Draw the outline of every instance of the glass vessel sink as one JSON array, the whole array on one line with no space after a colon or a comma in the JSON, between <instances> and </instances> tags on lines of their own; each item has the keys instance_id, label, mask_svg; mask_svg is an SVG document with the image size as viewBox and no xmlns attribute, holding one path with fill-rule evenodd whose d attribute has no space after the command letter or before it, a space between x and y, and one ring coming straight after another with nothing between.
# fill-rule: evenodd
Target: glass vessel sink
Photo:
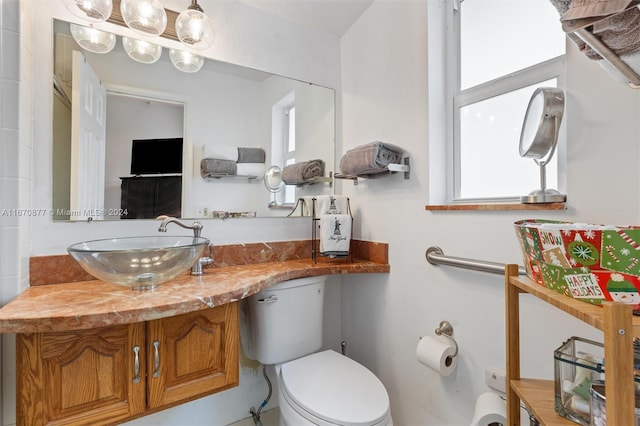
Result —
<instances>
[{"instance_id":1,"label":"glass vessel sink","mask_svg":"<svg viewBox=\"0 0 640 426\"><path fill-rule=\"evenodd\" d=\"M180 236L144 236L97 240L82 242L69 246L67 250L83 269L98 279L123 286L128 286L135 290L150 290L162 283L172 279L189 269L203 255L209 244L209 240L202 237Z\"/></svg>"}]
</instances>

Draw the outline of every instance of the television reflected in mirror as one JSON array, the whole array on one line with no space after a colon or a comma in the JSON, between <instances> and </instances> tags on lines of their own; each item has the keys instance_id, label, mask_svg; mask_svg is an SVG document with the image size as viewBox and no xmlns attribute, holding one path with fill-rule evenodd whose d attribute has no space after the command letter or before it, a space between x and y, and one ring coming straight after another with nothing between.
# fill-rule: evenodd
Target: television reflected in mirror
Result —
<instances>
[{"instance_id":1,"label":"television reflected in mirror","mask_svg":"<svg viewBox=\"0 0 640 426\"><path fill-rule=\"evenodd\" d=\"M182 174L183 152L183 138L167 138L163 139L144 139L132 140L131 151L131 175L137 176L144 175Z\"/></svg>"}]
</instances>

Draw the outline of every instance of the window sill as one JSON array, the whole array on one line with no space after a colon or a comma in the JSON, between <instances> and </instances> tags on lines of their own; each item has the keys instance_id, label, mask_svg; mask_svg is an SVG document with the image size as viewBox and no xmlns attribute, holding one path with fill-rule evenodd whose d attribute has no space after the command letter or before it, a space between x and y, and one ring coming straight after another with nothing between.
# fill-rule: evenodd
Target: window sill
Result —
<instances>
[{"instance_id":1,"label":"window sill","mask_svg":"<svg viewBox=\"0 0 640 426\"><path fill-rule=\"evenodd\" d=\"M566 202L559 202L557 203L523 204L524 203L504 203L468 204L459 204L437 205L426 205L424 210L431 211L449 211L470 210L493 211L522 210L566 210Z\"/></svg>"}]
</instances>

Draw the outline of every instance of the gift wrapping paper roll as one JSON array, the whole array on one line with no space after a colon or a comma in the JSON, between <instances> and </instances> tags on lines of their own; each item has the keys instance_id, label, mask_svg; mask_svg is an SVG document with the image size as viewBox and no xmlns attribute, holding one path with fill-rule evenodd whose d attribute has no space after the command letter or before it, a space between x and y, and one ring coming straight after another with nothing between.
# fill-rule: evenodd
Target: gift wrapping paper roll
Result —
<instances>
[{"instance_id":1,"label":"gift wrapping paper roll","mask_svg":"<svg viewBox=\"0 0 640 426\"><path fill-rule=\"evenodd\" d=\"M424 365L444 376L448 376L452 374L456 367L457 363L457 357L453 357L455 350L454 344L445 338L426 336L420 339L416 351L416 355L419 362Z\"/></svg>"},{"instance_id":2,"label":"gift wrapping paper roll","mask_svg":"<svg viewBox=\"0 0 640 426\"><path fill-rule=\"evenodd\" d=\"M487 392L482 394L477 398L475 407L474 416L470 426L488 426L496 424L506 424L506 402L497 395L491 392Z\"/></svg>"}]
</instances>

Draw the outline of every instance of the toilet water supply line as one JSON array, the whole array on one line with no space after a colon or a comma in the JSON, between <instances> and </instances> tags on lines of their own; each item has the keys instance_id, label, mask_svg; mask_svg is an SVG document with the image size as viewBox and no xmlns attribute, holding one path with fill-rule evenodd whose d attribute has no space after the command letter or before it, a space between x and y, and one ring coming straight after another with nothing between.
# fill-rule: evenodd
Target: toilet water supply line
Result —
<instances>
[{"instance_id":1,"label":"toilet water supply line","mask_svg":"<svg viewBox=\"0 0 640 426\"><path fill-rule=\"evenodd\" d=\"M260 405L257 410L253 407L249 410L254 422L258 426L262 426L262 423L260 419L260 414L262 410L267 404L271 397L272 393L272 386L271 382L268 377L266 371L266 365L262 365L263 374L268 386L268 394L265 400Z\"/></svg>"},{"instance_id":2,"label":"toilet water supply line","mask_svg":"<svg viewBox=\"0 0 640 426\"><path fill-rule=\"evenodd\" d=\"M266 371L266 365L262 365L263 374L268 386L268 394L266 398L256 410L253 406L249 411L251 415L254 422L257 426L262 426L262 423L260 419L260 414L262 410L267 404L271 397L272 393L272 386L271 382L268 377ZM341 343L341 351L342 355L346 355L346 348L347 344L344 340ZM457 349L456 352L457 355Z\"/></svg>"}]
</instances>

